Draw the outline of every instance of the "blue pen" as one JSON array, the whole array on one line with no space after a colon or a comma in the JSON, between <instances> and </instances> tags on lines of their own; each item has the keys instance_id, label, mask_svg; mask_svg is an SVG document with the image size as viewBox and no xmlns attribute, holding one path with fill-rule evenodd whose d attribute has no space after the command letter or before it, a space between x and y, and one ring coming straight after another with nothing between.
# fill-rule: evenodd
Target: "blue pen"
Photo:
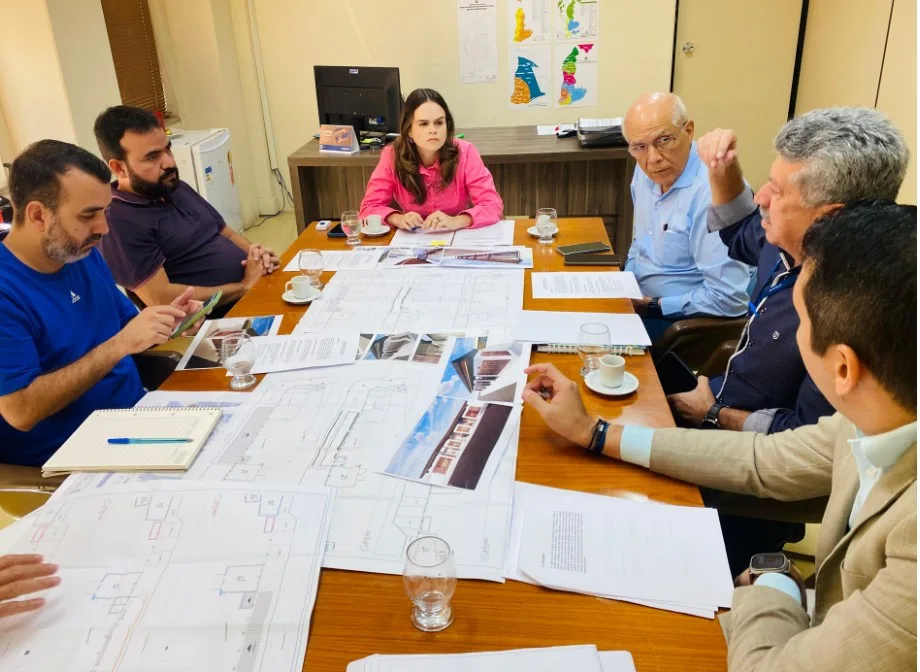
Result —
<instances>
[{"instance_id":1,"label":"blue pen","mask_svg":"<svg viewBox=\"0 0 920 672\"><path fill-rule=\"evenodd\" d=\"M193 439L187 438L130 438L124 437L122 438L109 438L107 441L108 444L118 445L141 444L156 444L179 443L189 443L193 441Z\"/></svg>"}]
</instances>

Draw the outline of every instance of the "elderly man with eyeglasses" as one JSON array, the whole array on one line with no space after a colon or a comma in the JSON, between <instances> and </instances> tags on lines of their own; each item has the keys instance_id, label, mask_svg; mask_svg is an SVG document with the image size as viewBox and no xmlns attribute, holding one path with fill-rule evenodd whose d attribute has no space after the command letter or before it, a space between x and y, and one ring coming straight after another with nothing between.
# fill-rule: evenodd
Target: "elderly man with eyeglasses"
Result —
<instances>
[{"instance_id":1,"label":"elderly man with eyeglasses","mask_svg":"<svg viewBox=\"0 0 920 672\"><path fill-rule=\"evenodd\" d=\"M622 129L637 165L630 187L634 206L634 236L625 269L635 274L645 298L633 301L636 311L642 318L653 342L657 340L672 322L690 316L738 317L744 314L747 306L751 267L731 258L719 235L708 231L707 217L711 196L707 167L700 161L693 138L694 126L680 97L667 93L651 93L640 97L627 111Z\"/></svg>"}]
</instances>

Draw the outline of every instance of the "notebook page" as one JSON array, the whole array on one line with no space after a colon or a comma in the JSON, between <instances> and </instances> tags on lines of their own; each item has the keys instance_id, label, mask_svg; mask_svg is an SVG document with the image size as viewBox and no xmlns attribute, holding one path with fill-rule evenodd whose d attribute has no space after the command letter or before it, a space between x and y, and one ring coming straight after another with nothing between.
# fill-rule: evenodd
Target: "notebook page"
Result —
<instances>
[{"instance_id":1,"label":"notebook page","mask_svg":"<svg viewBox=\"0 0 920 672\"><path fill-rule=\"evenodd\" d=\"M44 471L60 471L100 469L110 470L141 469L149 470L186 468L210 433L220 414L219 409L131 409L122 411L105 411L93 413L43 467ZM188 438L193 440L187 443L145 445L141 444L113 445L107 443L108 438Z\"/></svg>"}]
</instances>

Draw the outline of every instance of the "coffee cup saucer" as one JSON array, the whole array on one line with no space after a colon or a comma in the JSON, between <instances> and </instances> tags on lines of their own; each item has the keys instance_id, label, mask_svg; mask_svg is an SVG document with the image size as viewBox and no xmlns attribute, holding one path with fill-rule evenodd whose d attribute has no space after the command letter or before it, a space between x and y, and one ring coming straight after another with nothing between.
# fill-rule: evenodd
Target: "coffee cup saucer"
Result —
<instances>
[{"instance_id":1,"label":"coffee cup saucer","mask_svg":"<svg viewBox=\"0 0 920 672\"><path fill-rule=\"evenodd\" d=\"M285 302L297 305L303 305L311 302L320 297L321 293L319 289L312 287L308 296L303 298L296 297L292 291L286 291L282 294L282 298Z\"/></svg>"},{"instance_id":2,"label":"coffee cup saucer","mask_svg":"<svg viewBox=\"0 0 920 672\"><path fill-rule=\"evenodd\" d=\"M639 382L637 378L628 371L624 373L624 377L622 383L616 387L610 387L603 383L601 379L601 373L598 369L588 374L585 378L586 385L594 392L607 396L622 396L630 394L636 391L639 386Z\"/></svg>"},{"instance_id":3,"label":"coffee cup saucer","mask_svg":"<svg viewBox=\"0 0 920 672\"><path fill-rule=\"evenodd\" d=\"M391 230L389 226L385 225L378 229L373 229L366 226L362 227L361 232L364 235L370 237L379 237L388 234Z\"/></svg>"}]
</instances>

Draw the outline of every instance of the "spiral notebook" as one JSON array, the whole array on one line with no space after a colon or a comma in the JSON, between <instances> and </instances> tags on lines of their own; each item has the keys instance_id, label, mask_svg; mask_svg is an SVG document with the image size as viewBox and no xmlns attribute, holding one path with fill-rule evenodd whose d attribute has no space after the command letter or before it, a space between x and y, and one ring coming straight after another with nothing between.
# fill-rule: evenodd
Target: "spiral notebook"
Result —
<instances>
[{"instance_id":1,"label":"spiral notebook","mask_svg":"<svg viewBox=\"0 0 920 672\"><path fill-rule=\"evenodd\" d=\"M43 466L43 477L73 472L144 471L179 471L188 469L222 415L219 408L191 408L145 407L139 408L96 411L90 415L74 433ZM114 445L108 443L108 439L124 437L139 439L178 438L192 440L181 443Z\"/></svg>"}]
</instances>

